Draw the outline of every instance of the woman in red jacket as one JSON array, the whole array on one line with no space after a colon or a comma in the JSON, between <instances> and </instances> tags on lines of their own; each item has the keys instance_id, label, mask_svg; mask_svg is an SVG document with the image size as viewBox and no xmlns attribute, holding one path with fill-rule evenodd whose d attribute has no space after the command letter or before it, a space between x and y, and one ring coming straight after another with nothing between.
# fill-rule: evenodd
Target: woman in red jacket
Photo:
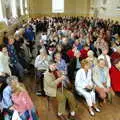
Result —
<instances>
[{"instance_id":1,"label":"woman in red jacket","mask_svg":"<svg viewBox=\"0 0 120 120\"><path fill-rule=\"evenodd\" d=\"M115 60L114 59L113 65L110 70L111 84L112 88L116 93L120 95L120 58L119 58Z\"/></svg>"}]
</instances>

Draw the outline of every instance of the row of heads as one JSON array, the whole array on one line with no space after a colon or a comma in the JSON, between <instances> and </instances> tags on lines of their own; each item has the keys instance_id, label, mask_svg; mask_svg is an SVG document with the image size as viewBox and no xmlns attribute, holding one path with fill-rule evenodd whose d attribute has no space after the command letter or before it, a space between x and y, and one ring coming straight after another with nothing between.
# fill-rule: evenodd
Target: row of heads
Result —
<instances>
[{"instance_id":1,"label":"row of heads","mask_svg":"<svg viewBox=\"0 0 120 120\"><path fill-rule=\"evenodd\" d=\"M6 83L9 85L10 85L14 82L15 83L19 81L18 77L13 75L8 77L7 76ZM1 83L5 82L4 79L0 79L0 83Z\"/></svg>"}]
</instances>

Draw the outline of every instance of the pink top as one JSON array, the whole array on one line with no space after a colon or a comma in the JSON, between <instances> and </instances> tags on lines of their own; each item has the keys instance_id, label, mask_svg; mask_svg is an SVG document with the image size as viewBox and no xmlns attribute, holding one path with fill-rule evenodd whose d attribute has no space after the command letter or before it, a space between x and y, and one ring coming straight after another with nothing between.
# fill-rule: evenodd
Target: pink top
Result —
<instances>
[{"instance_id":1,"label":"pink top","mask_svg":"<svg viewBox=\"0 0 120 120\"><path fill-rule=\"evenodd\" d=\"M15 109L16 110L21 114L23 114L26 110L30 110L34 107L31 99L26 91L23 91L18 94L13 93L12 97L13 105L13 106Z\"/></svg>"}]
</instances>

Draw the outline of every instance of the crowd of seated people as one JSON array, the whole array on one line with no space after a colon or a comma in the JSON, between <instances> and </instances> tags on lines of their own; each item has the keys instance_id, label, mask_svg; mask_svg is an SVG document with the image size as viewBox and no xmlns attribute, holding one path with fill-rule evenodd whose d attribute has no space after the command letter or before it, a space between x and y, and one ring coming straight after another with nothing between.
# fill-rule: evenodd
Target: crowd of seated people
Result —
<instances>
[{"instance_id":1,"label":"crowd of seated people","mask_svg":"<svg viewBox=\"0 0 120 120\"><path fill-rule=\"evenodd\" d=\"M36 110L30 97L23 83L22 83L26 74L30 72L28 69L32 67L30 66L33 66L31 62L32 60L32 54L34 43L34 38L36 37L30 37L35 35L33 28L32 30L32 28L31 24L26 24L26 25L21 27L18 29L16 29L15 33L12 35L6 32L4 32L3 43L4 44L0 45L0 119L3 120L9 120L13 119L22 120L39 120ZM27 30L29 26L29 31L26 32L26 28ZM31 46L31 42L32 40L32 44ZM32 35L30 34L33 33ZM28 37L27 35L28 33Z\"/></svg>"},{"instance_id":2,"label":"crowd of seated people","mask_svg":"<svg viewBox=\"0 0 120 120\"><path fill-rule=\"evenodd\" d=\"M2 114L1 119L4 120L9 120L13 119L22 120L39 120L39 119L34 106L32 101L29 95L28 94L28 93L23 84L19 82L17 77L15 76L11 76L9 77L2 73L1 72L0 81L1 92L0 95L0 110Z\"/></svg>"},{"instance_id":3,"label":"crowd of seated people","mask_svg":"<svg viewBox=\"0 0 120 120\"><path fill-rule=\"evenodd\" d=\"M96 104L96 95L100 102L100 106L105 105L108 99L111 104L114 92L118 95L120 95L120 79L119 81L120 71L120 24L109 19L105 20L99 18L79 17L70 17L45 17L33 19L27 23L21 26L16 30L14 35L9 35L5 31L3 41L4 45L1 45L0 60L0 69L1 75L9 76L14 75L18 77L20 82L23 82L25 74L31 71L31 63L35 70L36 95L41 96L47 96L56 98L58 105L58 112L57 116L62 120L67 120L68 117L76 117L76 113L75 109L76 105L74 94L74 91L76 91L78 95L84 97L88 106L88 110L91 116L95 116L95 111L99 112L101 111ZM5 83L5 87L2 87L1 93L3 93L7 85L8 89L10 95L13 88L13 93L10 98L12 102L10 104L7 108L13 111L16 110L19 114L22 120L26 120L25 115L29 113L28 110L21 111L26 108L14 109L17 101L21 101L22 102L21 98L17 98L16 95L27 96L29 103L29 107L31 113L28 117L30 118L32 113L35 112L34 106L25 89L25 87L18 82L17 78L13 77L11 79L15 80L16 86L8 82L10 78L6 80L1 80L1 84ZM66 101L67 99L70 106L70 115L66 117L65 111ZM36 38L37 34L39 38L39 42Z\"/></svg>"}]
</instances>

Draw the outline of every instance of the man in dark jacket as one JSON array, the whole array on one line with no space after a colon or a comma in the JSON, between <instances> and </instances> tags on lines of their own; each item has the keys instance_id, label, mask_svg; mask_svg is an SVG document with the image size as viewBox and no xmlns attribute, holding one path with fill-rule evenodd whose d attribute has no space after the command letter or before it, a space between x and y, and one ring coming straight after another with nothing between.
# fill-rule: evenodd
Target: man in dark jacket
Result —
<instances>
[{"instance_id":1,"label":"man in dark jacket","mask_svg":"<svg viewBox=\"0 0 120 120\"><path fill-rule=\"evenodd\" d=\"M80 58L81 53L78 51L77 50L74 54L75 57L72 59L68 67L68 76L72 84L73 83L74 84L75 77L76 73L81 67L80 60L81 62L81 56Z\"/></svg>"}]
</instances>

